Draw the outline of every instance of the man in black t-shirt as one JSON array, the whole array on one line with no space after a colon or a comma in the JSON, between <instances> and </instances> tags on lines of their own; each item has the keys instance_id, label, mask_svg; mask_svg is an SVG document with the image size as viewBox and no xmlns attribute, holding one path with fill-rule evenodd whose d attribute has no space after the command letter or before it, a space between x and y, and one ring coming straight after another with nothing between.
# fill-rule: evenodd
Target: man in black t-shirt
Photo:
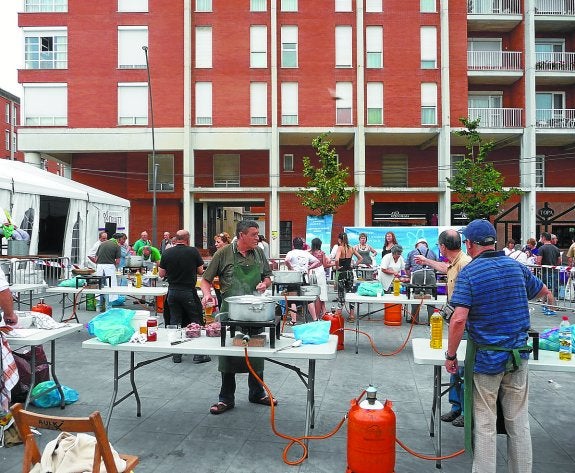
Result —
<instances>
[{"instance_id":1,"label":"man in black t-shirt","mask_svg":"<svg viewBox=\"0 0 575 473\"><path fill-rule=\"evenodd\" d=\"M176 241L175 246L166 250L162 255L159 266L159 276L168 280L169 284L167 299L170 313L170 324L185 326L192 322L202 325L203 309L196 288L197 276L204 273L204 261L196 248L188 246L190 236L188 230L179 230L176 234ZM210 357L205 355L194 355L194 363L201 363L211 361ZM172 360L176 363L181 362L181 355L174 355Z\"/></svg>"},{"instance_id":2,"label":"man in black t-shirt","mask_svg":"<svg viewBox=\"0 0 575 473\"><path fill-rule=\"evenodd\" d=\"M539 248L536 263L541 266L557 266L561 265L561 255L559 249L551 242L551 234L547 232L541 232L541 238L543 245ZM558 271L551 268L542 267L541 270L542 279L548 288L552 289L554 295L557 299L558 295Z\"/></svg>"}]
</instances>

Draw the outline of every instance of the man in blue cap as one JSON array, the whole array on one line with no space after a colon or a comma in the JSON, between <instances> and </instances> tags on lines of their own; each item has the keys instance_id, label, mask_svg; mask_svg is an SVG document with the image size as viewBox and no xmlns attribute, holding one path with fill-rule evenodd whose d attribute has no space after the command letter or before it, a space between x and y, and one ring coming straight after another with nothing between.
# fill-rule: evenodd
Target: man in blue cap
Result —
<instances>
[{"instance_id":1,"label":"man in blue cap","mask_svg":"<svg viewBox=\"0 0 575 473\"><path fill-rule=\"evenodd\" d=\"M474 259L459 272L450 304L455 308L450 324L445 366L449 373L454 374L458 368L456 353L465 328L468 332L467 350L465 360L465 397L466 413L465 426L466 448L472 450L471 434L474 422L473 443L474 455L472 472L477 473L495 473L497 452L497 402L501 404L507 433L508 470L516 472L530 472L532 468L532 451L528 411L528 360L530 348L527 344L530 317L528 301L534 298L545 298L550 305L555 303L553 295L540 279L536 278L527 267L495 250L496 230L488 220L473 220L463 231L467 253Z\"/></svg>"}]
</instances>

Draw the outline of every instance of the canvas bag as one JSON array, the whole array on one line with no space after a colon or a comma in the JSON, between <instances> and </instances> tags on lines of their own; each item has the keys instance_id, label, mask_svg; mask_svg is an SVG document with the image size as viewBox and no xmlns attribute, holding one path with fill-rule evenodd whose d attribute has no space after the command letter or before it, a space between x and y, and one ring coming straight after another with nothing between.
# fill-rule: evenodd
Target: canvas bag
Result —
<instances>
[{"instance_id":1,"label":"canvas bag","mask_svg":"<svg viewBox=\"0 0 575 473\"><path fill-rule=\"evenodd\" d=\"M94 436L82 433L75 435L65 432L61 432L58 437L47 444L42 454L41 461L33 467L30 473L91 473L95 448L97 442ZM112 448L114 459L118 472L124 472L126 468L126 464L125 460L121 459L118 453ZM106 469L102 461L100 468L100 473L106 473Z\"/></svg>"}]
</instances>

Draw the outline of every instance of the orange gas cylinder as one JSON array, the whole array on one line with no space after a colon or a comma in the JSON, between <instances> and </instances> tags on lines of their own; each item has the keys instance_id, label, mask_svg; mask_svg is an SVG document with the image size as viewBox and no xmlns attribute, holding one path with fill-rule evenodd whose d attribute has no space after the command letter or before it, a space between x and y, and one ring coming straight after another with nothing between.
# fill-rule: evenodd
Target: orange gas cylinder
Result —
<instances>
[{"instance_id":1,"label":"orange gas cylinder","mask_svg":"<svg viewBox=\"0 0 575 473\"><path fill-rule=\"evenodd\" d=\"M352 400L348 416L347 463L347 473L394 473L395 463L396 418L392 408L392 403L387 399L384 405L376 399L377 390L371 386L366 390L367 398L358 404L357 400Z\"/></svg>"},{"instance_id":2,"label":"orange gas cylinder","mask_svg":"<svg viewBox=\"0 0 575 473\"><path fill-rule=\"evenodd\" d=\"M402 324L402 304L387 304L386 302L384 313L384 324L391 326L398 326Z\"/></svg>"},{"instance_id":3,"label":"orange gas cylinder","mask_svg":"<svg viewBox=\"0 0 575 473\"><path fill-rule=\"evenodd\" d=\"M44 299L40 297L40 301L37 304L32 307L31 306L31 311L43 313L47 315L52 316L52 307L44 303Z\"/></svg>"},{"instance_id":4,"label":"orange gas cylinder","mask_svg":"<svg viewBox=\"0 0 575 473\"><path fill-rule=\"evenodd\" d=\"M164 311L164 300L165 296L156 296L156 312L161 313L165 312Z\"/></svg>"},{"instance_id":5,"label":"orange gas cylinder","mask_svg":"<svg viewBox=\"0 0 575 473\"><path fill-rule=\"evenodd\" d=\"M325 313L322 317L323 320L330 321L330 334L335 334L338 338L337 350L344 350L344 320L342 315L341 308L336 311L333 307L331 313Z\"/></svg>"}]
</instances>

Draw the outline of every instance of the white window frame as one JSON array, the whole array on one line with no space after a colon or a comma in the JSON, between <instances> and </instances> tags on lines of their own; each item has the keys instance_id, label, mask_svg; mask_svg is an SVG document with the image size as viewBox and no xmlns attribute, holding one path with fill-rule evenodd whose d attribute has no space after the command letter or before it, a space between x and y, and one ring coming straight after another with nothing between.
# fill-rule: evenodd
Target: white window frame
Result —
<instances>
[{"instance_id":1,"label":"white window frame","mask_svg":"<svg viewBox=\"0 0 575 473\"><path fill-rule=\"evenodd\" d=\"M36 13L40 12L51 13L68 12L68 0L25 0L24 12L29 13Z\"/></svg>"},{"instance_id":2,"label":"white window frame","mask_svg":"<svg viewBox=\"0 0 575 473\"><path fill-rule=\"evenodd\" d=\"M149 94L147 82L127 82L123 83L118 83L118 126L144 126L148 125L148 100Z\"/></svg>"},{"instance_id":3,"label":"white window frame","mask_svg":"<svg viewBox=\"0 0 575 473\"><path fill-rule=\"evenodd\" d=\"M383 67L383 26L367 26L365 31L366 37L366 67L371 69L375 68L378 69Z\"/></svg>"},{"instance_id":4,"label":"white window frame","mask_svg":"<svg viewBox=\"0 0 575 473\"><path fill-rule=\"evenodd\" d=\"M24 83L23 86L24 92L23 107L22 111L23 115L22 123L26 126L67 126L68 122L68 104L67 83Z\"/></svg>"},{"instance_id":5,"label":"white window frame","mask_svg":"<svg viewBox=\"0 0 575 473\"><path fill-rule=\"evenodd\" d=\"M12 150L15 154L18 150L17 143L17 133L13 133L12 136Z\"/></svg>"},{"instance_id":6,"label":"white window frame","mask_svg":"<svg viewBox=\"0 0 575 473\"><path fill-rule=\"evenodd\" d=\"M421 69L437 69L437 28L434 26L422 26L420 30L420 39L421 61Z\"/></svg>"},{"instance_id":7,"label":"white window frame","mask_svg":"<svg viewBox=\"0 0 575 473\"><path fill-rule=\"evenodd\" d=\"M195 43L195 69L209 69L213 68L212 61L213 54L212 49L212 26L196 26L195 31L196 40Z\"/></svg>"},{"instance_id":8,"label":"white window frame","mask_svg":"<svg viewBox=\"0 0 575 473\"><path fill-rule=\"evenodd\" d=\"M366 125L383 125L384 90L382 82L368 82L366 89L366 112L367 110L366 121ZM377 120L370 119L370 112L376 113L378 110L380 115Z\"/></svg>"},{"instance_id":9,"label":"white window frame","mask_svg":"<svg viewBox=\"0 0 575 473\"><path fill-rule=\"evenodd\" d=\"M13 104L12 108L12 112L11 121L12 125L16 126L17 124L17 120L18 110L16 104Z\"/></svg>"},{"instance_id":10,"label":"white window frame","mask_svg":"<svg viewBox=\"0 0 575 473\"><path fill-rule=\"evenodd\" d=\"M214 187L240 187L240 154L213 154L213 175L214 181L213 183Z\"/></svg>"},{"instance_id":11,"label":"white window frame","mask_svg":"<svg viewBox=\"0 0 575 473\"><path fill-rule=\"evenodd\" d=\"M352 43L353 45L352 37L353 31L351 25L337 25L335 28L335 64L336 68L350 68L353 66L352 61Z\"/></svg>"},{"instance_id":12,"label":"white window frame","mask_svg":"<svg viewBox=\"0 0 575 473\"><path fill-rule=\"evenodd\" d=\"M9 102L5 104L5 122L9 124L12 121L10 120L11 114L11 107Z\"/></svg>"},{"instance_id":13,"label":"white window frame","mask_svg":"<svg viewBox=\"0 0 575 473\"><path fill-rule=\"evenodd\" d=\"M283 12L297 12L298 10L298 0L281 0L280 11Z\"/></svg>"},{"instance_id":14,"label":"white window frame","mask_svg":"<svg viewBox=\"0 0 575 473\"><path fill-rule=\"evenodd\" d=\"M268 68L267 57L267 25L252 25L250 28L250 68Z\"/></svg>"},{"instance_id":15,"label":"white window frame","mask_svg":"<svg viewBox=\"0 0 575 473\"><path fill-rule=\"evenodd\" d=\"M146 57L142 46L148 46L148 26L118 26L118 69L146 69Z\"/></svg>"},{"instance_id":16,"label":"white window frame","mask_svg":"<svg viewBox=\"0 0 575 473\"><path fill-rule=\"evenodd\" d=\"M213 124L212 97L213 90L212 89L212 82L204 82L200 81L195 83L195 126L210 126Z\"/></svg>"},{"instance_id":17,"label":"white window frame","mask_svg":"<svg viewBox=\"0 0 575 473\"><path fill-rule=\"evenodd\" d=\"M293 25L285 25L281 27L281 68L298 68L298 27Z\"/></svg>"},{"instance_id":18,"label":"white window frame","mask_svg":"<svg viewBox=\"0 0 575 473\"><path fill-rule=\"evenodd\" d=\"M450 174L451 178L455 177L457 173L456 163L460 162L461 161L465 158L465 154L451 154L450 157Z\"/></svg>"},{"instance_id":19,"label":"white window frame","mask_svg":"<svg viewBox=\"0 0 575 473\"><path fill-rule=\"evenodd\" d=\"M420 0L420 12L423 13L436 13L437 11L436 0Z\"/></svg>"},{"instance_id":20,"label":"white window frame","mask_svg":"<svg viewBox=\"0 0 575 473\"><path fill-rule=\"evenodd\" d=\"M384 155L382 159L382 187L408 187L409 167L409 160L407 155L401 154L391 154L387 155Z\"/></svg>"},{"instance_id":21,"label":"white window frame","mask_svg":"<svg viewBox=\"0 0 575 473\"><path fill-rule=\"evenodd\" d=\"M339 100L335 100L336 108L336 125L353 125L353 100L352 96L353 92L353 86L352 82L336 82L336 96Z\"/></svg>"},{"instance_id":22,"label":"white window frame","mask_svg":"<svg viewBox=\"0 0 575 473\"><path fill-rule=\"evenodd\" d=\"M294 155L292 154L284 154L283 157L283 171L286 172L294 172Z\"/></svg>"},{"instance_id":23,"label":"white window frame","mask_svg":"<svg viewBox=\"0 0 575 473\"><path fill-rule=\"evenodd\" d=\"M212 0L195 0L195 12L212 12Z\"/></svg>"},{"instance_id":24,"label":"white window frame","mask_svg":"<svg viewBox=\"0 0 575 473\"><path fill-rule=\"evenodd\" d=\"M118 0L118 12L136 12L134 13L143 12L148 12L148 0Z\"/></svg>"},{"instance_id":25,"label":"white window frame","mask_svg":"<svg viewBox=\"0 0 575 473\"><path fill-rule=\"evenodd\" d=\"M250 125L267 125L267 82L250 82Z\"/></svg>"},{"instance_id":26,"label":"white window frame","mask_svg":"<svg viewBox=\"0 0 575 473\"><path fill-rule=\"evenodd\" d=\"M24 36L25 64L26 69L68 69L68 36L66 27L60 27L44 28L32 27L23 29Z\"/></svg>"},{"instance_id":27,"label":"white window frame","mask_svg":"<svg viewBox=\"0 0 575 473\"><path fill-rule=\"evenodd\" d=\"M335 0L335 12L352 12L352 0Z\"/></svg>"},{"instance_id":28,"label":"white window frame","mask_svg":"<svg viewBox=\"0 0 575 473\"><path fill-rule=\"evenodd\" d=\"M9 130L5 130L5 149L6 151L10 151L11 138Z\"/></svg>"},{"instance_id":29,"label":"white window frame","mask_svg":"<svg viewBox=\"0 0 575 473\"><path fill-rule=\"evenodd\" d=\"M383 0L366 0L365 7L365 12L368 13L379 13L383 11Z\"/></svg>"},{"instance_id":30,"label":"white window frame","mask_svg":"<svg viewBox=\"0 0 575 473\"><path fill-rule=\"evenodd\" d=\"M298 125L298 110L299 106L298 103L299 99L298 94L298 90L299 86L297 82L283 82L281 85L281 124L290 126L293 125Z\"/></svg>"},{"instance_id":31,"label":"white window frame","mask_svg":"<svg viewBox=\"0 0 575 473\"><path fill-rule=\"evenodd\" d=\"M535 188L541 188L545 187L545 155L536 155L535 170Z\"/></svg>"},{"instance_id":32,"label":"white window frame","mask_svg":"<svg viewBox=\"0 0 575 473\"><path fill-rule=\"evenodd\" d=\"M422 126L434 126L438 124L437 119L437 83L421 83L421 122ZM426 112L431 112L432 110L434 116L433 120L426 120Z\"/></svg>"},{"instance_id":33,"label":"white window frame","mask_svg":"<svg viewBox=\"0 0 575 473\"><path fill-rule=\"evenodd\" d=\"M250 12L266 12L267 10L267 0L250 0Z\"/></svg>"}]
</instances>

